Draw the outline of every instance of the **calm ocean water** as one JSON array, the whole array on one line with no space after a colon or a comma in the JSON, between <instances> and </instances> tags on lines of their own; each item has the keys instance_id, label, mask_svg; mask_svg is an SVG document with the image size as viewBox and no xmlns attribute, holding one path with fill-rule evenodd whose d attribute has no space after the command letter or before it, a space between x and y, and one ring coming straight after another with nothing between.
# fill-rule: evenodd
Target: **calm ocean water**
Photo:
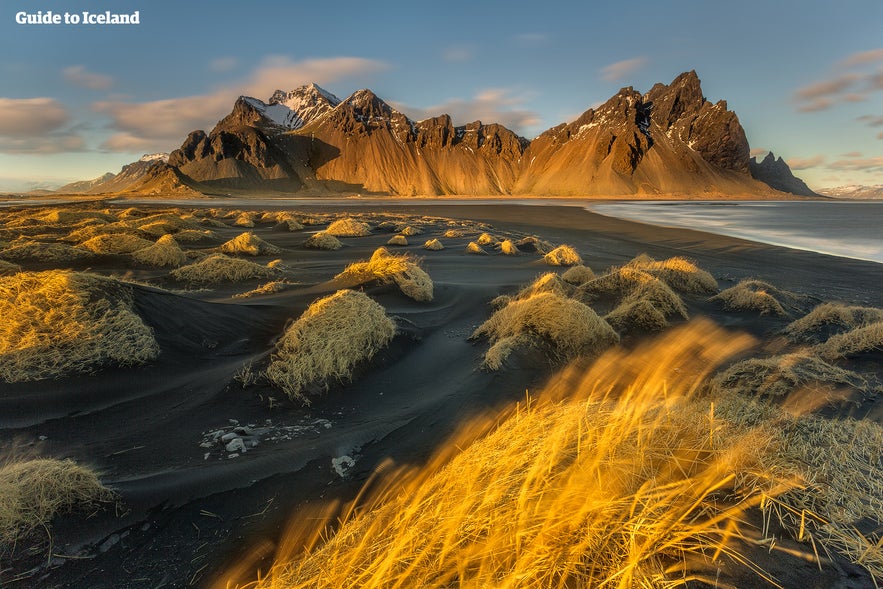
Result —
<instances>
[{"instance_id":1,"label":"calm ocean water","mask_svg":"<svg viewBox=\"0 0 883 589\"><path fill-rule=\"evenodd\" d=\"M587 209L600 214L657 225L687 228L775 245L807 250L838 256L867 260L883 263L883 201L867 202L792 201L782 202L653 202L591 203Z\"/></svg>"}]
</instances>

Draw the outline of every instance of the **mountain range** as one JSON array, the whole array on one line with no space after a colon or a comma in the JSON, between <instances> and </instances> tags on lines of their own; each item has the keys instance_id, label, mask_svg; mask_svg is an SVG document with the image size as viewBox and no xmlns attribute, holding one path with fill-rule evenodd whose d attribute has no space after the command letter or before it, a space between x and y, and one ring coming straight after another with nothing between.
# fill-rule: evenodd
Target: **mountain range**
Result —
<instances>
[{"instance_id":1,"label":"mountain range","mask_svg":"<svg viewBox=\"0 0 883 589\"><path fill-rule=\"evenodd\" d=\"M749 145L739 119L723 100L713 104L704 97L695 70L678 75L669 85L659 83L643 94L627 86L600 106L588 109L572 122L559 124L530 141L499 124L477 121L457 126L447 114L419 121L412 120L369 90L359 90L343 101L313 83L287 92L277 90L267 102L242 95L210 132L194 130L171 155L154 154L124 167L119 174L65 186L59 192L158 194L326 194L429 195L681 196L776 195L778 191L813 195L781 159L749 160Z\"/></svg>"}]
</instances>

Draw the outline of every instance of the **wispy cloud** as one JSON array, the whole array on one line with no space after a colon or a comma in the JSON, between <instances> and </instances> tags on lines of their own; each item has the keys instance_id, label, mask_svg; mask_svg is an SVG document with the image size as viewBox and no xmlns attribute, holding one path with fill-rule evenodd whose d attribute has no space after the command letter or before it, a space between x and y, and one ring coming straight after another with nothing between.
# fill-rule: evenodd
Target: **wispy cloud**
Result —
<instances>
[{"instance_id":1,"label":"wispy cloud","mask_svg":"<svg viewBox=\"0 0 883 589\"><path fill-rule=\"evenodd\" d=\"M867 115L863 115L857 118L857 120L862 122L870 127L874 127L883 126L883 116Z\"/></svg>"},{"instance_id":2,"label":"wispy cloud","mask_svg":"<svg viewBox=\"0 0 883 589\"><path fill-rule=\"evenodd\" d=\"M484 123L498 123L520 133L528 128L539 124L541 120L537 113L524 107L527 98L511 89L501 88L482 89L469 99L453 98L439 104L425 108L420 108L397 104L396 107L418 120L446 114L450 115L455 125L459 125L478 120Z\"/></svg>"},{"instance_id":3,"label":"wispy cloud","mask_svg":"<svg viewBox=\"0 0 883 589\"><path fill-rule=\"evenodd\" d=\"M113 77L88 71L85 66L81 65L68 66L62 70L62 74L65 81L73 85L93 90L108 90L113 84Z\"/></svg>"},{"instance_id":4,"label":"wispy cloud","mask_svg":"<svg viewBox=\"0 0 883 589\"><path fill-rule=\"evenodd\" d=\"M840 62L841 67L852 67L880 62L883 61L883 48L870 50L856 53L849 56Z\"/></svg>"},{"instance_id":5,"label":"wispy cloud","mask_svg":"<svg viewBox=\"0 0 883 589\"><path fill-rule=\"evenodd\" d=\"M208 94L173 98L144 102L131 102L116 100L101 101L93 104L93 110L111 117L111 128L117 132L102 144L102 148L109 151L132 152L167 150L178 146L188 132L197 129L208 129L232 109L233 101L241 94L267 99L281 85L288 89L312 82L327 84L344 78L365 76L388 69L387 64L379 61L354 57L323 58L293 61L285 57L274 56L266 58L244 81L222 87Z\"/></svg>"},{"instance_id":6,"label":"wispy cloud","mask_svg":"<svg viewBox=\"0 0 883 589\"><path fill-rule=\"evenodd\" d=\"M600 71L602 79L606 81L617 81L626 78L646 65L648 59L642 56L616 62L603 67Z\"/></svg>"},{"instance_id":7,"label":"wispy cloud","mask_svg":"<svg viewBox=\"0 0 883 589\"><path fill-rule=\"evenodd\" d=\"M800 170L822 166L826 159L824 155L817 155L809 158L802 158L798 157L790 158L785 161L792 170Z\"/></svg>"},{"instance_id":8,"label":"wispy cloud","mask_svg":"<svg viewBox=\"0 0 883 589\"><path fill-rule=\"evenodd\" d=\"M475 52L473 47L468 45L453 45L444 49L442 53L442 59L446 62L452 63L469 61L473 59Z\"/></svg>"},{"instance_id":9,"label":"wispy cloud","mask_svg":"<svg viewBox=\"0 0 883 589\"><path fill-rule=\"evenodd\" d=\"M78 134L69 128L72 118L66 108L54 98L38 97L25 99L0 98L0 151L7 153L47 154L69 151L79 151L85 149L85 142Z\"/></svg>"},{"instance_id":10,"label":"wispy cloud","mask_svg":"<svg viewBox=\"0 0 883 589\"><path fill-rule=\"evenodd\" d=\"M838 63L838 73L833 73L827 78L799 88L793 93L793 100L799 112L812 112L825 110L843 102L861 102L867 100L869 94L883 89L883 70L868 71L869 67L883 60L883 48L852 54ZM845 69L854 70L841 73Z\"/></svg>"},{"instance_id":11,"label":"wispy cloud","mask_svg":"<svg viewBox=\"0 0 883 589\"><path fill-rule=\"evenodd\" d=\"M842 154L842 157L853 158L858 158L863 157L863 153L855 151L851 151L853 152L849 152Z\"/></svg>"},{"instance_id":12,"label":"wispy cloud","mask_svg":"<svg viewBox=\"0 0 883 589\"><path fill-rule=\"evenodd\" d=\"M834 161L827 165L828 168L836 170L863 171L883 171L883 156L877 156L868 158L852 158Z\"/></svg>"}]
</instances>

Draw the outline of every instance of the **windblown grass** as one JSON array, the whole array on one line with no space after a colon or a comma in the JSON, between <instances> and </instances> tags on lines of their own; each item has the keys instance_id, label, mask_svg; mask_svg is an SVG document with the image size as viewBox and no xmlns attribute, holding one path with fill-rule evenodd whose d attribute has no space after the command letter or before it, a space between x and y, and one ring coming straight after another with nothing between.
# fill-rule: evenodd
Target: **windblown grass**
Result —
<instances>
[{"instance_id":1,"label":"windblown grass","mask_svg":"<svg viewBox=\"0 0 883 589\"><path fill-rule=\"evenodd\" d=\"M477 238L476 243L482 246L492 245L496 245L499 241L496 237L493 236L488 233L483 233Z\"/></svg>"},{"instance_id":2,"label":"windblown grass","mask_svg":"<svg viewBox=\"0 0 883 589\"><path fill-rule=\"evenodd\" d=\"M325 232L317 232L309 237L305 242L304 246L311 249L334 250L340 249L342 247L342 243L336 237Z\"/></svg>"},{"instance_id":3,"label":"windblown grass","mask_svg":"<svg viewBox=\"0 0 883 589\"><path fill-rule=\"evenodd\" d=\"M426 241L423 246L425 250L426 249L432 251L439 251L445 249L441 241L436 238L431 239Z\"/></svg>"},{"instance_id":4,"label":"windblown grass","mask_svg":"<svg viewBox=\"0 0 883 589\"><path fill-rule=\"evenodd\" d=\"M469 242L465 249L467 253L481 255L488 255L488 252L483 249L480 245L475 242Z\"/></svg>"},{"instance_id":5,"label":"windblown grass","mask_svg":"<svg viewBox=\"0 0 883 589\"><path fill-rule=\"evenodd\" d=\"M607 274L586 282L579 287L575 296L588 301L592 301L604 298L613 299L616 305L606 318L619 331L623 333L636 330L645 331L658 331L668 326L668 317L677 316L688 319L688 312L681 298L663 281L642 270L627 265L612 270Z\"/></svg>"},{"instance_id":6,"label":"windblown grass","mask_svg":"<svg viewBox=\"0 0 883 589\"><path fill-rule=\"evenodd\" d=\"M551 292L563 297L570 297L574 292L574 288L563 280L559 275L553 272L548 272L538 276L532 283L524 287L516 294L514 298L519 299L524 299L538 293L547 292Z\"/></svg>"},{"instance_id":7,"label":"windblown grass","mask_svg":"<svg viewBox=\"0 0 883 589\"><path fill-rule=\"evenodd\" d=\"M0 258L10 260L23 261L56 262L54 263L79 261L92 257L93 253L81 248L72 246L62 243L49 243L26 240L18 240L11 243L4 249L0 251Z\"/></svg>"},{"instance_id":8,"label":"windblown grass","mask_svg":"<svg viewBox=\"0 0 883 589\"><path fill-rule=\"evenodd\" d=\"M695 395L705 378L723 359L746 348L747 339L701 324L675 332L656 345L607 354L586 371L580 364L564 371L524 404L472 420L421 469L383 465L353 507L298 514L280 545L270 574L247 586L254 589L357 587L368 589L403 587L439 588L659 588L681 586L729 586L726 569L742 567L775 584L751 559L750 546L778 550L766 528L755 532L747 522L746 512L761 509L764 521L776 519L808 547L799 557L814 561L814 548L844 551L879 577L883 560L874 537L864 537L846 523L866 517L879 522L883 472L879 464L883 429L873 423L796 417L732 394L716 401Z\"/></svg>"},{"instance_id":9,"label":"windblown grass","mask_svg":"<svg viewBox=\"0 0 883 589\"><path fill-rule=\"evenodd\" d=\"M235 218L233 222L234 226L249 228L253 228L255 225L255 221L258 217L257 213L253 212L239 212Z\"/></svg>"},{"instance_id":10,"label":"windblown grass","mask_svg":"<svg viewBox=\"0 0 883 589\"><path fill-rule=\"evenodd\" d=\"M344 218L331 223L326 230L327 234L338 237L360 237L370 235L370 228L367 223L360 222L352 218Z\"/></svg>"},{"instance_id":11,"label":"windblown grass","mask_svg":"<svg viewBox=\"0 0 883 589\"><path fill-rule=\"evenodd\" d=\"M188 260L186 253L180 248L175 238L171 235L164 235L158 239L155 243L137 251L132 254L132 259L139 263L155 267L177 267L185 264Z\"/></svg>"},{"instance_id":12,"label":"windblown grass","mask_svg":"<svg viewBox=\"0 0 883 589\"><path fill-rule=\"evenodd\" d=\"M414 225L408 225L404 227L398 232L405 236L414 236L422 234L423 230L419 227Z\"/></svg>"},{"instance_id":13,"label":"windblown grass","mask_svg":"<svg viewBox=\"0 0 883 589\"><path fill-rule=\"evenodd\" d=\"M516 242L516 246L522 251L529 252L535 252L541 255L545 255L554 250L555 246L551 243L534 236L528 236Z\"/></svg>"},{"instance_id":14,"label":"windblown grass","mask_svg":"<svg viewBox=\"0 0 883 589\"><path fill-rule=\"evenodd\" d=\"M271 268L246 260L234 258L221 254L215 254L189 265L174 270L169 274L174 279L185 282L193 283L212 284L224 282L237 282L255 279L269 278L275 275L275 271Z\"/></svg>"},{"instance_id":15,"label":"windblown grass","mask_svg":"<svg viewBox=\"0 0 883 589\"><path fill-rule=\"evenodd\" d=\"M246 292L233 295L233 298L248 298L268 294L272 294L284 291L289 283L285 281L272 281Z\"/></svg>"},{"instance_id":16,"label":"windblown grass","mask_svg":"<svg viewBox=\"0 0 883 589\"><path fill-rule=\"evenodd\" d=\"M368 261L352 263L334 278L352 286L372 281L378 281L382 283L394 282L405 295L415 300L427 302L433 300L433 284L429 275L420 267L417 259L407 254L399 255L390 254L384 247L376 249Z\"/></svg>"},{"instance_id":17,"label":"windblown grass","mask_svg":"<svg viewBox=\"0 0 883 589\"><path fill-rule=\"evenodd\" d=\"M152 331L134 311L130 287L111 279L90 274L61 271L24 272L8 277L0 277L0 359L0 381L16 382L55 378L77 373L90 372L108 364L129 366L153 360L160 352Z\"/></svg>"},{"instance_id":18,"label":"windblown grass","mask_svg":"<svg viewBox=\"0 0 883 589\"><path fill-rule=\"evenodd\" d=\"M595 278L595 273L585 265L579 264L571 267L562 274L561 279L568 283L575 285L581 285Z\"/></svg>"},{"instance_id":19,"label":"windblown grass","mask_svg":"<svg viewBox=\"0 0 883 589\"><path fill-rule=\"evenodd\" d=\"M106 234L93 237L80 244L80 247L96 254L111 255L129 254L153 245L153 242L125 233L118 233L116 234Z\"/></svg>"},{"instance_id":20,"label":"windblown grass","mask_svg":"<svg viewBox=\"0 0 883 589\"><path fill-rule=\"evenodd\" d=\"M405 246L409 245L407 238L403 235L394 235L387 241L387 245L401 246Z\"/></svg>"},{"instance_id":21,"label":"windblown grass","mask_svg":"<svg viewBox=\"0 0 883 589\"><path fill-rule=\"evenodd\" d=\"M717 282L711 274L701 269L691 261L681 257L674 257L658 262L644 253L629 262L627 266L644 271L662 280L675 290L696 294L710 294L718 291Z\"/></svg>"},{"instance_id":22,"label":"windblown grass","mask_svg":"<svg viewBox=\"0 0 883 589\"><path fill-rule=\"evenodd\" d=\"M514 256L519 254L520 252L513 242L508 239L502 241L499 245L501 253L505 255L510 255Z\"/></svg>"},{"instance_id":23,"label":"windblown grass","mask_svg":"<svg viewBox=\"0 0 883 589\"><path fill-rule=\"evenodd\" d=\"M475 339L486 337L492 345L486 353L484 363L490 370L498 370L513 350L525 344L538 346L552 359L559 362L570 360L579 356L595 355L619 341L619 337L608 324L589 307L580 302L553 291L534 293L524 298L513 298L475 330L471 337Z\"/></svg>"},{"instance_id":24,"label":"windblown grass","mask_svg":"<svg viewBox=\"0 0 883 589\"><path fill-rule=\"evenodd\" d=\"M578 252L572 247L568 245L560 245L546 254L543 259L547 264L555 266L569 266L582 264L582 260Z\"/></svg>"},{"instance_id":25,"label":"windblown grass","mask_svg":"<svg viewBox=\"0 0 883 589\"><path fill-rule=\"evenodd\" d=\"M253 256L264 255L274 255L279 254L282 250L274 245L267 242L250 231L241 234L223 244L219 248L221 252L229 254L245 254Z\"/></svg>"},{"instance_id":26,"label":"windblown grass","mask_svg":"<svg viewBox=\"0 0 883 589\"><path fill-rule=\"evenodd\" d=\"M463 230L457 229L449 229L444 232L442 236L446 238L460 238L464 236Z\"/></svg>"},{"instance_id":27,"label":"windblown grass","mask_svg":"<svg viewBox=\"0 0 883 589\"><path fill-rule=\"evenodd\" d=\"M860 355L873 353L879 356L883 353L883 320L866 326L856 328L833 336L823 343L813 348L821 357L831 361Z\"/></svg>"},{"instance_id":28,"label":"windblown grass","mask_svg":"<svg viewBox=\"0 0 883 589\"><path fill-rule=\"evenodd\" d=\"M724 309L730 311L744 311L757 312L762 315L775 315L784 316L788 314L783 305L783 300L793 300L794 295L779 289L763 281L751 279L747 279L730 288L724 290L715 296L710 298L709 301L721 301Z\"/></svg>"},{"instance_id":29,"label":"windblown grass","mask_svg":"<svg viewBox=\"0 0 883 589\"><path fill-rule=\"evenodd\" d=\"M808 343L822 343L834 335L883 321L883 309L857 306L850 306L839 303L822 303L805 316L790 323L785 329L785 333L792 341Z\"/></svg>"},{"instance_id":30,"label":"windblown grass","mask_svg":"<svg viewBox=\"0 0 883 589\"><path fill-rule=\"evenodd\" d=\"M266 372L268 378L291 398L308 403L307 387L315 386L327 388L332 381L350 379L356 366L369 360L392 340L396 330L394 322L386 316L384 308L363 293L349 290L341 290L334 294L316 301L288 328L277 344Z\"/></svg>"},{"instance_id":31,"label":"windblown grass","mask_svg":"<svg viewBox=\"0 0 883 589\"><path fill-rule=\"evenodd\" d=\"M113 496L110 490L101 484L95 472L70 460L63 460L44 458L8 459L0 463L0 546L11 546L26 538L39 529L46 530L54 517L62 513L91 506L98 502L109 501Z\"/></svg>"},{"instance_id":32,"label":"windblown grass","mask_svg":"<svg viewBox=\"0 0 883 589\"><path fill-rule=\"evenodd\" d=\"M194 243L210 241L217 238L217 234L209 230L185 229L177 231L173 234L177 243Z\"/></svg>"}]
</instances>

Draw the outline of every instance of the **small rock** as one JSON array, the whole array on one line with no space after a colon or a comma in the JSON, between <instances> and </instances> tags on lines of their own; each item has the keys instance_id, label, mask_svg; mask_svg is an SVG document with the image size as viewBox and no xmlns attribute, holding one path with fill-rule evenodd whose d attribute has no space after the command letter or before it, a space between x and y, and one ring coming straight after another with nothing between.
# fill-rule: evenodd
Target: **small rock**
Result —
<instances>
[{"instance_id":1,"label":"small rock","mask_svg":"<svg viewBox=\"0 0 883 589\"><path fill-rule=\"evenodd\" d=\"M242 438L237 437L231 440L226 444L225 448L227 452L245 452L246 448Z\"/></svg>"},{"instance_id":2,"label":"small rock","mask_svg":"<svg viewBox=\"0 0 883 589\"><path fill-rule=\"evenodd\" d=\"M220 439L225 444L231 441L240 437L239 435L233 432L223 434Z\"/></svg>"}]
</instances>

